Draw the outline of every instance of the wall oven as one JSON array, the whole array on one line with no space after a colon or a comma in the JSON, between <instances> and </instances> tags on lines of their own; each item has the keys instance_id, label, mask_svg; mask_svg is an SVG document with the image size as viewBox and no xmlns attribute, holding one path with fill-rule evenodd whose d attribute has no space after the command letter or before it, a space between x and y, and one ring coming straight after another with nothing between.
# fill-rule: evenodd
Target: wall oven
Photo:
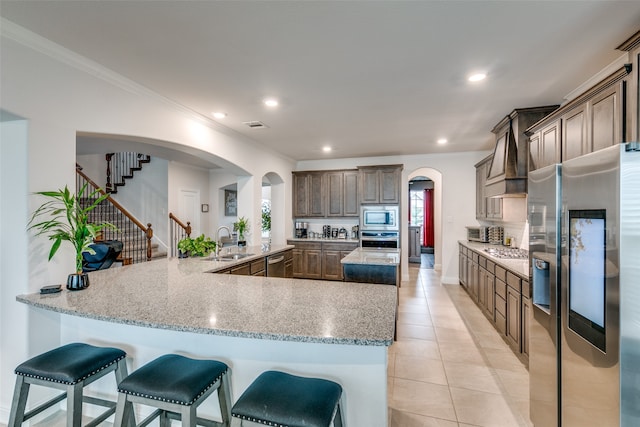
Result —
<instances>
[{"instance_id":1,"label":"wall oven","mask_svg":"<svg viewBox=\"0 0 640 427\"><path fill-rule=\"evenodd\" d=\"M361 205L360 226L360 231L399 231L399 207L396 205Z\"/></svg>"},{"instance_id":2,"label":"wall oven","mask_svg":"<svg viewBox=\"0 0 640 427\"><path fill-rule=\"evenodd\" d=\"M392 248L396 249L399 248L399 231L388 231L380 230L378 231L362 231L360 239L361 247L364 248Z\"/></svg>"}]
</instances>

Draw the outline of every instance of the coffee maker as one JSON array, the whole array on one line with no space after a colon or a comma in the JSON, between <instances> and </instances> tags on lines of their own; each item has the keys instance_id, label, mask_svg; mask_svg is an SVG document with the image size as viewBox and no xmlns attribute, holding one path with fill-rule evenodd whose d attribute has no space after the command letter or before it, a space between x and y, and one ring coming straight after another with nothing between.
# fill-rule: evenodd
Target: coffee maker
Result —
<instances>
[{"instance_id":1,"label":"coffee maker","mask_svg":"<svg viewBox=\"0 0 640 427\"><path fill-rule=\"evenodd\" d=\"M298 238L307 238L308 236L308 222L295 222L295 237Z\"/></svg>"}]
</instances>

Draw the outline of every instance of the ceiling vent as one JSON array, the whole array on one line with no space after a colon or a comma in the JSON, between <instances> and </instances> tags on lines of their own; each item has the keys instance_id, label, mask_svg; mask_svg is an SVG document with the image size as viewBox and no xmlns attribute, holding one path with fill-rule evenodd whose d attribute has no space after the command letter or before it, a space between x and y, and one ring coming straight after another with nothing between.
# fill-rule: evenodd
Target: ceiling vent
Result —
<instances>
[{"instance_id":1,"label":"ceiling vent","mask_svg":"<svg viewBox=\"0 0 640 427\"><path fill-rule=\"evenodd\" d=\"M242 123L252 129L262 129L267 128L269 127L262 122L260 121L248 121Z\"/></svg>"}]
</instances>

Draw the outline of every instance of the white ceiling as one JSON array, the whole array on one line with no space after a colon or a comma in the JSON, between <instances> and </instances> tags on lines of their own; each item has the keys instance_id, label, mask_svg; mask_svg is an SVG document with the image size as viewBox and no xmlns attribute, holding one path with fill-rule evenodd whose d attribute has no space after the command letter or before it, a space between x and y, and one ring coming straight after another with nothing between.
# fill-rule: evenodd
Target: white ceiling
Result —
<instances>
[{"instance_id":1,"label":"white ceiling","mask_svg":"<svg viewBox=\"0 0 640 427\"><path fill-rule=\"evenodd\" d=\"M640 28L640 1L213 1L0 1L1 16L109 68L209 118L214 110L229 113L220 123L295 160L483 150L491 148L491 128L514 108L563 103L563 97L623 54L614 49ZM488 80L479 84L468 84L466 76L477 69L487 72ZM261 102L267 96L278 97L281 104L276 110L264 107ZM269 128L252 131L241 122L262 120ZM336 148L330 155L320 150L326 143ZM435 144L443 136L450 141L445 147Z\"/></svg>"}]
</instances>

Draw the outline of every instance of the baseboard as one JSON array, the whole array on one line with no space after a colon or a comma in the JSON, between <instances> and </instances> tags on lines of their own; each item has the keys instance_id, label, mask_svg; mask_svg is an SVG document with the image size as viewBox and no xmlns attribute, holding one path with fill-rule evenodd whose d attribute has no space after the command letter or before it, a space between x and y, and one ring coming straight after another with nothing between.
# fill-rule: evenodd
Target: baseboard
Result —
<instances>
[{"instance_id":1,"label":"baseboard","mask_svg":"<svg viewBox=\"0 0 640 427\"><path fill-rule=\"evenodd\" d=\"M441 283L444 284L459 284L459 278L456 276L444 276L442 277L441 278Z\"/></svg>"}]
</instances>

